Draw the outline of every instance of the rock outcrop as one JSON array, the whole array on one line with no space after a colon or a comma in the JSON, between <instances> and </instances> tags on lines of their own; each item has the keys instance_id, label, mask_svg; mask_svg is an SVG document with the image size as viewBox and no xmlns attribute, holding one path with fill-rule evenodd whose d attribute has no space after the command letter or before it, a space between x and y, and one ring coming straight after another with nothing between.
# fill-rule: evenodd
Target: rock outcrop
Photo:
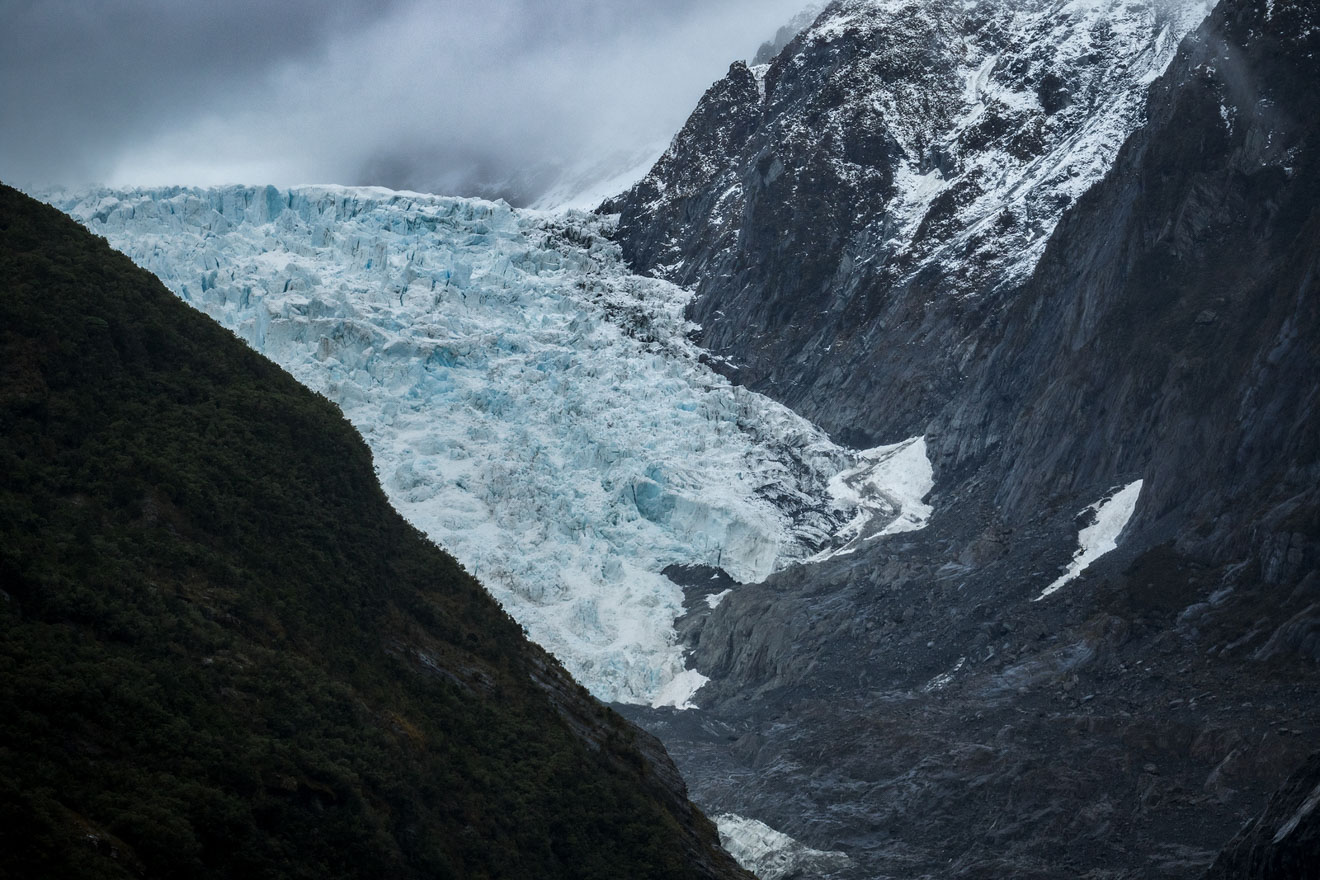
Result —
<instances>
[{"instance_id":1,"label":"rock outcrop","mask_svg":"<svg viewBox=\"0 0 1320 880\"><path fill-rule=\"evenodd\" d=\"M1312 880L1320 876L1320 788L1320 754L1315 754L1275 793L1262 814L1248 823L1219 856L1205 876L1205 880Z\"/></svg>"}]
</instances>

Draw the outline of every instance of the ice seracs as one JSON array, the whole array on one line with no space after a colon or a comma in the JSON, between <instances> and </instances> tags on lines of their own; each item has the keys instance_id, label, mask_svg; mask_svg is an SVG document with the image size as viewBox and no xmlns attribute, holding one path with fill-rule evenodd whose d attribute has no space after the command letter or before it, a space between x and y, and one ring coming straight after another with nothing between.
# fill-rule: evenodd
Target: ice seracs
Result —
<instances>
[{"instance_id":1,"label":"ice seracs","mask_svg":"<svg viewBox=\"0 0 1320 880\"><path fill-rule=\"evenodd\" d=\"M690 294L666 282L630 275L604 232L609 221L589 214L518 212L504 204L370 189L229 187L205 190L100 191L53 200L304 383L337 402L371 447L382 486L397 509L476 574L514 617L600 698L686 707L704 678L686 667L671 624L682 611L682 591L659 572L672 563L721 567L737 581L750 582L853 536L835 537L842 525L884 513L886 524L923 521L915 441L882 455L845 449L785 407L731 384L704 364L682 312ZM842 471L848 491L830 492L831 480Z\"/></svg>"},{"instance_id":2,"label":"ice seracs","mask_svg":"<svg viewBox=\"0 0 1320 880\"><path fill-rule=\"evenodd\" d=\"M1090 515L1094 520L1079 532L1079 547L1065 572L1042 591L1035 601L1048 597L1081 574L1092 562L1116 548L1118 539L1134 512L1144 481L1138 479L1083 510L1081 515Z\"/></svg>"}]
</instances>

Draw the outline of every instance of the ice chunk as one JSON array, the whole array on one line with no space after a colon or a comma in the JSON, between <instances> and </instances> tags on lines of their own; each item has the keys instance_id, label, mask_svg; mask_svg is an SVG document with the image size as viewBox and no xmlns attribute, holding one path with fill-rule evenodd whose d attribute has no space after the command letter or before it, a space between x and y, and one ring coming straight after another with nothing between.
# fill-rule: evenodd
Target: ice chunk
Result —
<instances>
[{"instance_id":1,"label":"ice chunk","mask_svg":"<svg viewBox=\"0 0 1320 880\"><path fill-rule=\"evenodd\" d=\"M664 686L656 696L652 703L653 708L671 707L682 710L697 708L691 701L695 694L704 684L708 682L709 678L694 670L685 670L674 677Z\"/></svg>"},{"instance_id":2,"label":"ice chunk","mask_svg":"<svg viewBox=\"0 0 1320 880\"><path fill-rule=\"evenodd\" d=\"M837 506L852 513L852 519L835 534L832 545L811 558L814 562L856 551L860 541L925 528L934 509L923 501L933 487L933 468L928 458L925 437L914 437L896 444L872 448L856 454L857 464L831 477L827 490Z\"/></svg>"},{"instance_id":3,"label":"ice chunk","mask_svg":"<svg viewBox=\"0 0 1320 880\"><path fill-rule=\"evenodd\" d=\"M732 589L726 589L718 593L710 594L705 597L705 601L710 609L716 609L722 602L732 591Z\"/></svg>"}]
</instances>

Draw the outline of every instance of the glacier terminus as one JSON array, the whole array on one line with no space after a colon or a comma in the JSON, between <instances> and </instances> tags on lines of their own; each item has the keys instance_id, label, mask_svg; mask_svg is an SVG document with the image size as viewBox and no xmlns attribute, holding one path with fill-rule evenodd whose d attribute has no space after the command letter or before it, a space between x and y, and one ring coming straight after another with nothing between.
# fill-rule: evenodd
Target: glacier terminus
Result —
<instances>
[{"instance_id":1,"label":"glacier terminus","mask_svg":"<svg viewBox=\"0 0 1320 880\"><path fill-rule=\"evenodd\" d=\"M517 211L502 203L364 188L312 187L292 189L230 187L94 192L50 199L306 384L336 402L371 446L382 485L396 508L473 572L529 632L600 699L687 707L705 677L686 667L672 624L683 611L683 591L660 572L672 563L718 567L743 584L758 581L778 569L872 534L920 528L928 517L929 466L920 437L904 442L905 456L844 448L790 409L729 382L710 367L682 313L691 294L666 281L632 275L604 233L611 220L580 212Z\"/></svg>"}]
</instances>

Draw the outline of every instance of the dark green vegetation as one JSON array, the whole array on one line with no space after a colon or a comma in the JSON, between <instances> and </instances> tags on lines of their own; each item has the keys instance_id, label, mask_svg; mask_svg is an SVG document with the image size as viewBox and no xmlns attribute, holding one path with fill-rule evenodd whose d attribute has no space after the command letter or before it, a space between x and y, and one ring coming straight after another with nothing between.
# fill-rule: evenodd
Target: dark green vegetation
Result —
<instances>
[{"instance_id":1,"label":"dark green vegetation","mask_svg":"<svg viewBox=\"0 0 1320 880\"><path fill-rule=\"evenodd\" d=\"M392 511L376 481L367 448L330 402L308 391L66 217L8 188L0 188L0 848L0 877L746 877L716 846L714 827L688 804L670 764L652 740L591 699L506 616L467 573Z\"/></svg>"}]
</instances>

